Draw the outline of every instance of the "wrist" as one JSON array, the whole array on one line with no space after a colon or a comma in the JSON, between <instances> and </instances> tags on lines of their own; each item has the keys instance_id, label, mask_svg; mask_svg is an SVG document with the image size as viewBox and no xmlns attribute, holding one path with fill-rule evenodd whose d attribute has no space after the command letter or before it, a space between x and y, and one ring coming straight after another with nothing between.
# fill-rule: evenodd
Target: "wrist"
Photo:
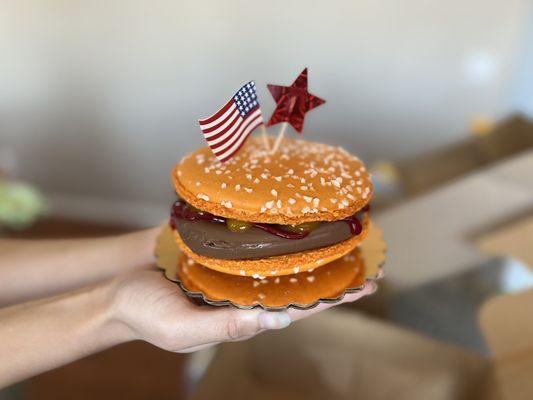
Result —
<instances>
[{"instance_id":1,"label":"wrist","mask_svg":"<svg viewBox=\"0 0 533 400\"><path fill-rule=\"evenodd\" d=\"M119 237L123 248L123 254L127 254L131 260L125 264L133 266L130 270L144 270L152 267L155 261L154 251L157 237L161 229L160 225L157 227L144 230L124 235L125 236Z\"/></svg>"},{"instance_id":2,"label":"wrist","mask_svg":"<svg viewBox=\"0 0 533 400\"><path fill-rule=\"evenodd\" d=\"M123 321L121 317L121 312L118 299L118 291L120 286L115 279L99 285L92 289L90 295L92 299L91 302L94 306L95 313L93 319L95 328L98 334L104 341L103 345L109 347L138 339L135 334Z\"/></svg>"}]
</instances>

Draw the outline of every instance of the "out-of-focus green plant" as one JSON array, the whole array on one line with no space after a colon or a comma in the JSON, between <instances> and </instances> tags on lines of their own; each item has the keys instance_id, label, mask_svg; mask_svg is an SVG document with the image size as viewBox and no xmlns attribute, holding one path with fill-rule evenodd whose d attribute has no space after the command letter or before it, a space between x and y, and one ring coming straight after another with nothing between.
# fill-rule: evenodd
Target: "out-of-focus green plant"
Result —
<instances>
[{"instance_id":1,"label":"out-of-focus green plant","mask_svg":"<svg viewBox=\"0 0 533 400\"><path fill-rule=\"evenodd\" d=\"M18 229L28 225L35 220L38 216L44 212L45 208L45 204L43 199L39 192L26 184L4 180L0 179L0 228L5 227Z\"/></svg>"}]
</instances>

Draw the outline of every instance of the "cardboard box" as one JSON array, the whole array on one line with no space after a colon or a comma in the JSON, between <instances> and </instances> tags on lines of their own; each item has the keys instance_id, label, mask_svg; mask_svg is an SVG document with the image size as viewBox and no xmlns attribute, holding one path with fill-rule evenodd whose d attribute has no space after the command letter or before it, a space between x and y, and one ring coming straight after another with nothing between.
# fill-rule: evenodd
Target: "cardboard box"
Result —
<instances>
[{"instance_id":1,"label":"cardboard box","mask_svg":"<svg viewBox=\"0 0 533 400\"><path fill-rule=\"evenodd\" d=\"M466 351L358 314L332 310L295 324L286 330L277 332L267 332L247 342L225 344L220 346L219 352L193 396L195 400L230 398L234 400L291 399L328 399L410 399L491 399L495 393L491 363L482 357Z\"/></svg>"},{"instance_id":2,"label":"cardboard box","mask_svg":"<svg viewBox=\"0 0 533 400\"><path fill-rule=\"evenodd\" d=\"M480 324L493 355L496 386L498 390L498 394L502 400L512 400L533 399L533 393L533 289L518 294L498 296L489 300L483 307L480 314Z\"/></svg>"},{"instance_id":3,"label":"cardboard box","mask_svg":"<svg viewBox=\"0 0 533 400\"><path fill-rule=\"evenodd\" d=\"M501 223L496 226L486 229L486 233L479 234L475 239L476 245L483 251L491 255L500 255L513 257L523 262L528 266L533 269L533 209L525 214L521 213L510 222L506 223ZM532 173L532 182L533 180L533 171Z\"/></svg>"},{"instance_id":4,"label":"cardboard box","mask_svg":"<svg viewBox=\"0 0 533 400\"><path fill-rule=\"evenodd\" d=\"M374 214L373 220L382 228L387 246L387 262L385 268L391 291L409 290L432 281L445 278L452 274L468 270L490 259L489 255L479 251L475 244L477 236L484 235L504 226L519 215L519 221L533 209L533 149L510 159L469 175L429 193L425 194L392 208Z\"/></svg>"},{"instance_id":5,"label":"cardboard box","mask_svg":"<svg viewBox=\"0 0 533 400\"><path fill-rule=\"evenodd\" d=\"M533 399L533 290L528 290L514 294L501 295L488 300L483 306L480 313L479 323L491 351L494 363L496 380L502 400ZM476 243L480 249L490 254L511 256L521 261L533 269L533 211L527 215L520 215L506 224L501 223L499 229L491 229L477 238Z\"/></svg>"},{"instance_id":6,"label":"cardboard box","mask_svg":"<svg viewBox=\"0 0 533 400\"><path fill-rule=\"evenodd\" d=\"M513 115L500 123L491 133L480 137L476 136L469 137L460 142L428 152L416 157L399 162L397 166L406 192L410 196L421 194L474 171L527 150L533 148L533 122L521 115Z\"/></svg>"}]
</instances>

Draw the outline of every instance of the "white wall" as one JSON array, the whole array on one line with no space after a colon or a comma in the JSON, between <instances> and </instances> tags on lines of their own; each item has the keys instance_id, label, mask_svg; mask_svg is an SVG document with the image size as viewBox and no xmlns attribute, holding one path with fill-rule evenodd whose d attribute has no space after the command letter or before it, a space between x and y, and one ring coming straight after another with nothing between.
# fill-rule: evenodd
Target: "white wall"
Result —
<instances>
[{"instance_id":1,"label":"white wall","mask_svg":"<svg viewBox=\"0 0 533 400\"><path fill-rule=\"evenodd\" d=\"M196 119L212 112L246 80L255 79L259 85L264 114L269 115L274 106L265 83L289 84L306 65L310 68L310 89L329 103L307 115L305 137L340 144L368 159L404 157L461 138L471 117L480 113L495 117L505 114L512 103L509 95L516 72L517 53L523 44L528 0L451 0L446 2L421 0L247 1L138 1L94 0L90 1L4 0L0 8L0 145L13 147L19 156L18 174L53 192L164 203L172 196L168 177L171 166L187 152L203 144Z\"/></svg>"},{"instance_id":2,"label":"white wall","mask_svg":"<svg viewBox=\"0 0 533 400\"><path fill-rule=\"evenodd\" d=\"M519 42L519 56L516 71L513 76L510 93L512 107L521 111L521 112L533 117L533 1L528 1L529 5L523 18L525 22L522 27Z\"/></svg>"}]
</instances>

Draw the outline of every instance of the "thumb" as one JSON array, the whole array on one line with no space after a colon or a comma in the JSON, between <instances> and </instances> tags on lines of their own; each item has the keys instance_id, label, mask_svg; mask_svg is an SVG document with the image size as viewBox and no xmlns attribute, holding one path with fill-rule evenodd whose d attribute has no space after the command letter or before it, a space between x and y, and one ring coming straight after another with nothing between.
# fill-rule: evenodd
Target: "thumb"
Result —
<instances>
[{"instance_id":1,"label":"thumb","mask_svg":"<svg viewBox=\"0 0 533 400\"><path fill-rule=\"evenodd\" d=\"M291 321L289 314L285 312L271 312L256 310L242 310L231 308L222 309L209 311L206 316L209 322L208 332L209 338L205 338L209 342L234 341L245 339L255 335L263 330L270 329L281 329L287 327Z\"/></svg>"}]
</instances>

